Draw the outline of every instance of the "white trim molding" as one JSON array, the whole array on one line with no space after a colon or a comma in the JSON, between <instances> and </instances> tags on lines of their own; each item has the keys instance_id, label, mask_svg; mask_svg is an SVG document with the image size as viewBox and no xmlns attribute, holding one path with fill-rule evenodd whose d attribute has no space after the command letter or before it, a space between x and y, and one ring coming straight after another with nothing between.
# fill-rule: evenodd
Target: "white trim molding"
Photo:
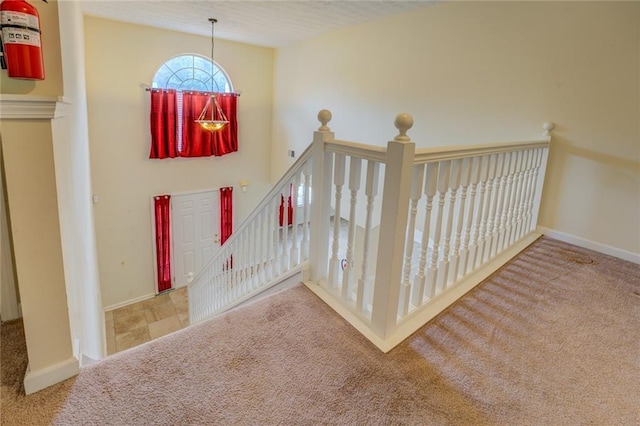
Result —
<instances>
[{"instance_id":1,"label":"white trim molding","mask_svg":"<svg viewBox=\"0 0 640 426\"><path fill-rule=\"evenodd\" d=\"M53 119L60 118L68 115L71 104L69 100L63 97L53 97L22 95L12 95L4 94L0 96L0 119L24 119L28 120Z\"/></svg>"},{"instance_id":2,"label":"white trim molding","mask_svg":"<svg viewBox=\"0 0 640 426\"><path fill-rule=\"evenodd\" d=\"M79 364L77 359L73 357L64 361L36 371L31 371L30 366L28 366L24 379L24 383L25 393L28 395L63 381L78 374L79 370Z\"/></svg>"},{"instance_id":3,"label":"white trim molding","mask_svg":"<svg viewBox=\"0 0 640 426\"><path fill-rule=\"evenodd\" d=\"M103 310L105 312L111 311L128 305L136 303L153 298L157 295L154 293L149 294L145 295L135 298L129 300L104 307Z\"/></svg>"},{"instance_id":4,"label":"white trim molding","mask_svg":"<svg viewBox=\"0 0 640 426\"><path fill-rule=\"evenodd\" d=\"M544 227L538 226L536 231L552 238L601 253L615 257L638 264L640 264L640 254L628 251L604 244L586 239L570 234Z\"/></svg>"}]
</instances>

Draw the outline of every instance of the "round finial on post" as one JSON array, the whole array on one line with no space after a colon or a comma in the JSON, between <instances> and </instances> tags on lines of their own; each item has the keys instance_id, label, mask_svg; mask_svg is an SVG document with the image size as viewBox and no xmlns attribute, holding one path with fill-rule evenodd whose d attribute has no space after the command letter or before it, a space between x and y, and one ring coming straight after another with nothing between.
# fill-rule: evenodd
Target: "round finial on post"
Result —
<instances>
[{"instance_id":1,"label":"round finial on post","mask_svg":"<svg viewBox=\"0 0 640 426\"><path fill-rule=\"evenodd\" d=\"M330 131L330 129L327 125L328 123L332 118L332 114L329 110L325 109L321 110L320 110L317 116L318 119L322 125L320 126L318 130L321 131Z\"/></svg>"},{"instance_id":2,"label":"round finial on post","mask_svg":"<svg viewBox=\"0 0 640 426\"><path fill-rule=\"evenodd\" d=\"M545 122L543 125L544 132L543 135L546 136L551 136L550 131L555 127L554 123L550 122Z\"/></svg>"},{"instance_id":3,"label":"round finial on post","mask_svg":"<svg viewBox=\"0 0 640 426\"><path fill-rule=\"evenodd\" d=\"M406 135L406 132L412 127L414 122L413 118L410 114L406 113L402 113L397 115L394 123L395 127L399 130L399 134L394 138L397 141L410 141L410 137Z\"/></svg>"}]
</instances>

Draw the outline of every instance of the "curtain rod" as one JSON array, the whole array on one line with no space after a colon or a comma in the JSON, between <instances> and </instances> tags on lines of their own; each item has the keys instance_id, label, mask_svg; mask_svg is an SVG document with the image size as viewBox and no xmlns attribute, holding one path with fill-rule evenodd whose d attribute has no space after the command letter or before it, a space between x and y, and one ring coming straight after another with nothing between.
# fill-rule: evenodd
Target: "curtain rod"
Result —
<instances>
[{"instance_id":1,"label":"curtain rod","mask_svg":"<svg viewBox=\"0 0 640 426\"><path fill-rule=\"evenodd\" d=\"M187 90L167 89L146 87L145 87L144 86L144 90L148 92L154 90L173 90L187 92L200 92L202 91L191 90ZM214 92L214 93L222 95L226 95L224 94L231 95L240 96L242 92ZM208 92L201 92L204 93L210 93Z\"/></svg>"}]
</instances>

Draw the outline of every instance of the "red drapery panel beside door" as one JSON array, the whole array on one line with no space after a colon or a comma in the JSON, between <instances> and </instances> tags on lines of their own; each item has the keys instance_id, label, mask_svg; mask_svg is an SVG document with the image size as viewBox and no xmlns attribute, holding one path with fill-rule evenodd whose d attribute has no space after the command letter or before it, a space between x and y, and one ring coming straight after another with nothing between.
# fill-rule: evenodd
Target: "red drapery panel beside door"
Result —
<instances>
[{"instance_id":1,"label":"red drapery panel beside door","mask_svg":"<svg viewBox=\"0 0 640 426\"><path fill-rule=\"evenodd\" d=\"M221 156L238 151L237 124L237 94L227 93L220 93L215 98L229 122L223 129L212 133L202 129L196 121L210 97L210 93L202 92L183 92L183 113L182 146L179 156L184 157ZM206 116L211 118L211 111L209 106Z\"/></svg>"},{"instance_id":2,"label":"red drapery panel beside door","mask_svg":"<svg viewBox=\"0 0 640 426\"><path fill-rule=\"evenodd\" d=\"M157 159L177 157L176 136L176 120L177 122L176 94L176 90L163 90L151 89L151 108L150 117L151 139L151 146L149 158L155 158Z\"/></svg>"},{"instance_id":3,"label":"red drapery panel beside door","mask_svg":"<svg viewBox=\"0 0 640 426\"><path fill-rule=\"evenodd\" d=\"M172 287L171 282L172 278L171 273L171 268L170 245L171 241L170 230L170 195L154 196L155 226L155 230L157 274L157 288L159 293Z\"/></svg>"},{"instance_id":4,"label":"red drapery panel beside door","mask_svg":"<svg viewBox=\"0 0 640 426\"><path fill-rule=\"evenodd\" d=\"M220 238L221 246L230 237L233 231L233 187L224 187L220 189Z\"/></svg>"}]
</instances>

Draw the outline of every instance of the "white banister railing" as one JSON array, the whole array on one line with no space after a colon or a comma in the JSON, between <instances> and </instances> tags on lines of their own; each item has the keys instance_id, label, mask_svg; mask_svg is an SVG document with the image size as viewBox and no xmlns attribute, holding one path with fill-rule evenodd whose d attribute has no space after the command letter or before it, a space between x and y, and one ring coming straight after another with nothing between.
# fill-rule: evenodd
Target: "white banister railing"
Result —
<instances>
[{"instance_id":1,"label":"white banister railing","mask_svg":"<svg viewBox=\"0 0 640 426\"><path fill-rule=\"evenodd\" d=\"M312 150L310 146L278 182L250 215L233 233L220 249L188 286L190 323L195 323L230 308L276 284L304 266L309 258L310 244L311 183L311 162Z\"/></svg>"},{"instance_id":2,"label":"white banister railing","mask_svg":"<svg viewBox=\"0 0 640 426\"><path fill-rule=\"evenodd\" d=\"M324 109L317 116L321 123L311 145L243 224L239 227L207 266L189 286L190 318L194 323L237 304L298 271L302 271L305 284L381 349L389 350L480 282L539 236L535 233L550 140L551 123L545 123L543 139L534 141L417 150L407 134L413 123L412 116L400 114L395 123L399 133L385 148L337 140L327 125L332 114ZM293 202L293 212L287 207L289 196Z\"/></svg>"}]
</instances>

